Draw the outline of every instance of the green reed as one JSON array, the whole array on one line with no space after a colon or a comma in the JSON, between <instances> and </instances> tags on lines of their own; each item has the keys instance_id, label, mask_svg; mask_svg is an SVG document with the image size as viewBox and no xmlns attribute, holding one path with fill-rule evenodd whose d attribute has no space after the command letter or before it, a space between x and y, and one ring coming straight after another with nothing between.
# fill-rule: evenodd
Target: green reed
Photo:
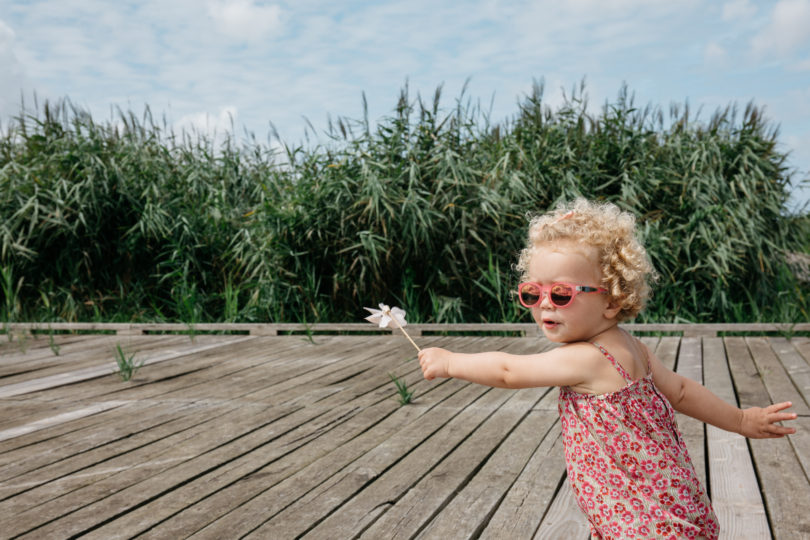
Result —
<instances>
[{"instance_id":1,"label":"green reed","mask_svg":"<svg viewBox=\"0 0 810 540\"><path fill-rule=\"evenodd\" d=\"M216 142L200 134L176 133L146 110L142 116L122 111L110 122L99 122L67 102L43 105L7 126L0 140L0 261L3 309L7 320L181 321L191 325L211 321L358 321L362 305L399 301L413 322L529 321L511 295L518 278L512 268L524 240L528 213L542 211L560 200L580 196L612 201L637 215L642 237L661 276L643 321L807 321L810 286L796 279L786 264L786 253L810 251L808 217L787 215L786 204L796 174L787 170L775 128L754 105L722 108L703 120L686 106L637 107L626 89L596 113L589 112L580 86L554 111L543 102L543 87L538 83L509 119L496 124L463 93L450 107L442 107L441 88L428 100L412 97L406 86L391 114L374 125L367 120L335 119L321 142L277 147L256 140Z\"/></svg>"},{"instance_id":2,"label":"green reed","mask_svg":"<svg viewBox=\"0 0 810 540\"><path fill-rule=\"evenodd\" d=\"M398 401L401 406L412 403L413 399L413 390L408 388L406 381L398 377L391 373L388 373L389 377L395 385L397 393Z\"/></svg>"},{"instance_id":3,"label":"green reed","mask_svg":"<svg viewBox=\"0 0 810 540\"><path fill-rule=\"evenodd\" d=\"M116 362L118 369L117 373L123 382L130 381L136 373L144 364L144 360L135 360L135 353L126 353L120 344L116 344L114 353Z\"/></svg>"}]
</instances>

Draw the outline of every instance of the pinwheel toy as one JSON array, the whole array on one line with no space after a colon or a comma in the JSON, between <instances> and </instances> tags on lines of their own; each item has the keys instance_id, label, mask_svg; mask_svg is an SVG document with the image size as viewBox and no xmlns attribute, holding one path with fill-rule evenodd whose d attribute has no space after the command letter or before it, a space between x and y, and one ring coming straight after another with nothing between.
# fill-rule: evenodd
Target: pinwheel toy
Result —
<instances>
[{"instance_id":1,"label":"pinwheel toy","mask_svg":"<svg viewBox=\"0 0 810 540\"><path fill-rule=\"evenodd\" d=\"M381 328L387 328L392 323L399 328L415 348L421 353L421 350L407 333L404 328L407 323L405 318L406 312L397 306L391 308L387 305L380 303L378 309L364 307L372 314L364 319L373 324L377 324Z\"/></svg>"}]
</instances>

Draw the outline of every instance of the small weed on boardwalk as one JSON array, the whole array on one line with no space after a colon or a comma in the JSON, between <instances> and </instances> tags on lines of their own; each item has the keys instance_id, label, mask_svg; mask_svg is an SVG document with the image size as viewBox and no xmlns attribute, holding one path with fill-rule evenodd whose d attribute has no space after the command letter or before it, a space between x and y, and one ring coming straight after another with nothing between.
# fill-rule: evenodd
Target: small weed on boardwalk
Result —
<instances>
[{"instance_id":1,"label":"small weed on boardwalk","mask_svg":"<svg viewBox=\"0 0 810 540\"><path fill-rule=\"evenodd\" d=\"M59 356L60 350L60 346L55 342L54 335L52 331L50 331L49 334L49 346L55 356Z\"/></svg>"},{"instance_id":2,"label":"small weed on boardwalk","mask_svg":"<svg viewBox=\"0 0 810 540\"><path fill-rule=\"evenodd\" d=\"M305 330L304 339L313 345L317 344L314 339L314 333L313 328L311 324L304 321Z\"/></svg>"},{"instance_id":3,"label":"small weed on boardwalk","mask_svg":"<svg viewBox=\"0 0 810 540\"><path fill-rule=\"evenodd\" d=\"M405 381L398 378L389 372L389 376L394 383L397 389L399 400L400 405L406 405L412 402L413 391L408 389Z\"/></svg>"},{"instance_id":4,"label":"small weed on boardwalk","mask_svg":"<svg viewBox=\"0 0 810 540\"><path fill-rule=\"evenodd\" d=\"M130 354L129 356L125 353L120 344L116 344L116 362L119 368L117 373L123 381L129 381L143 364L144 360L134 361L135 353Z\"/></svg>"}]
</instances>

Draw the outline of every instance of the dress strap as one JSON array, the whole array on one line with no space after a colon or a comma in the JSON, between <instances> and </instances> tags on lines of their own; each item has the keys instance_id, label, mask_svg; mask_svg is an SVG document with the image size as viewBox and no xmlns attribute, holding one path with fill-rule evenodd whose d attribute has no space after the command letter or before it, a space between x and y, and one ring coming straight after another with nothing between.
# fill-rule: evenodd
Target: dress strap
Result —
<instances>
[{"instance_id":1,"label":"dress strap","mask_svg":"<svg viewBox=\"0 0 810 540\"><path fill-rule=\"evenodd\" d=\"M625 380L626 382L630 383L634 382L632 378L629 374L615 359L603 346L596 342L592 342L593 345L597 347L600 351L611 363L614 367Z\"/></svg>"}]
</instances>

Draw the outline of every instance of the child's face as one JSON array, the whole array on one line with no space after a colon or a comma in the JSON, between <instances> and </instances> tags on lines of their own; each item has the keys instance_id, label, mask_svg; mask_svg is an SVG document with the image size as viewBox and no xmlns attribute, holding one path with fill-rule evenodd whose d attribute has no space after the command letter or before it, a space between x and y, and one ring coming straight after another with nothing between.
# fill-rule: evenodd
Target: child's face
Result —
<instances>
[{"instance_id":1,"label":"child's face","mask_svg":"<svg viewBox=\"0 0 810 540\"><path fill-rule=\"evenodd\" d=\"M617 324L615 317L619 309L611 305L608 295L594 292L582 293L577 294L569 305L558 309L550 302L548 295L544 295L540 303L531 309L534 318L548 339L555 342L567 343L579 341L589 341L595 336ZM593 247L579 245L571 241L557 241L541 245L536 248L529 264L529 280L545 285L558 282L595 287L602 286L597 250Z\"/></svg>"}]
</instances>

